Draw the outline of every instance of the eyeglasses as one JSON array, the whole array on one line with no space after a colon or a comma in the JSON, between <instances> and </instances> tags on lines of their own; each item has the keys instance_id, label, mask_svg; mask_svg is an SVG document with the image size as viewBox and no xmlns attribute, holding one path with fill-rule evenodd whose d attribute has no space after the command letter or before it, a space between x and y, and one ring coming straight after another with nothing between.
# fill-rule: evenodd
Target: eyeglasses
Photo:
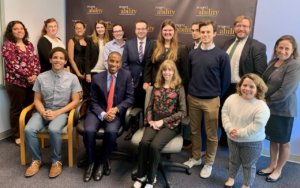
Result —
<instances>
[{"instance_id":1,"label":"eyeglasses","mask_svg":"<svg viewBox=\"0 0 300 188\"><path fill-rule=\"evenodd\" d=\"M249 28L251 26L238 24L234 26L237 28Z\"/></svg>"},{"instance_id":2,"label":"eyeglasses","mask_svg":"<svg viewBox=\"0 0 300 188\"><path fill-rule=\"evenodd\" d=\"M117 31L113 31L113 33L120 33L124 31L121 30L115 30Z\"/></svg>"}]
</instances>

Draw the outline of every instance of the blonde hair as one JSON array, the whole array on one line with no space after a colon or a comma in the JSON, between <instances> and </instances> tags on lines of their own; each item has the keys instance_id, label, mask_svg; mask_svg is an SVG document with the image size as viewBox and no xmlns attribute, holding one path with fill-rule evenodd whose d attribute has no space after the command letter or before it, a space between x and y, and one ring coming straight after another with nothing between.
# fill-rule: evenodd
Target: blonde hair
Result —
<instances>
[{"instance_id":1,"label":"blonde hair","mask_svg":"<svg viewBox=\"0 0 300 188\"><path fill-rule=\"evenodd\" d=\"M174 30L174 35L172 39L171 38L171 42L169 50L166 56L166 59L169 59L174 61L175 62L177 60L178 48L179 47L178 40L177 30L174 23L170 20L164 20L160 28L160 31L158 35L158 39L156 41L156 47L153 53L151 59L153 64L154 63L159 59L162 54L164 54L165 50L164 43L165 45L165 40L162 35L162 31L165 26L171 26Z\"/></svg>"},{"instance_id":2,"label":"blonde hair","mask_svg":"<svg viewBox=\"0 0 300 188\"><path fill-rule=\"evenodd\" d=\"M238 23L243 21L244 19L249 21L250 24L249 25L250 28L252 28L252 20L249 16L241 15L239 16L237 16L234 21L234 25L235 27L237 23L238 25Z\"/></svg>"},{"instance_id":3,"label":"blonde hair","mask_svg":"<svg viewBox=\"0 0 300 188\"><path fill-rule=\"evenodd\" d=\"M103 25L105 28L105 32L103 38L104 45L108 42L109 42L110 39L108 31L108 27L106 22L102 20L97 20L99 21L95 21L97 22L95 23L93 32L91 36L93 43L98 46L99 38L98 34L96 30L96 26L99 24Z\"/></svg>"},{"instance_id":4,"label":"blonde hair","mask_svg":"<svg viewBox=\"0 0 300 188\"><path fill-rule=\"evenodd\" d=\"M253 73L248 73L243 76L240 81L237 85L237 92L240 96L242 95L241 91L241 87L243 83L246 78L251 79L254 83L256 85L257 91L255 98L259 99L260 100L264 100L265 96L266 91L267 93L268 88L266 84L265 83L262 78L257 75Z\"/></svg>"},{"instance_id":5,"label":"blonde hair","mask_svg":"<svg viewBox=\"0 0 300 188\"><path fill-rule=\"evenodd\" d=\"M181 85L182 81L177 69L176 64L171 60L165 60L160 66L157 74L156 77L154 86L157 88L161 88L164 85L165 81L162 72L167 69L173 70L174 74L170 83L170 87L173 89L174 89L178 86Z\"/></svg>"}]
</instances>

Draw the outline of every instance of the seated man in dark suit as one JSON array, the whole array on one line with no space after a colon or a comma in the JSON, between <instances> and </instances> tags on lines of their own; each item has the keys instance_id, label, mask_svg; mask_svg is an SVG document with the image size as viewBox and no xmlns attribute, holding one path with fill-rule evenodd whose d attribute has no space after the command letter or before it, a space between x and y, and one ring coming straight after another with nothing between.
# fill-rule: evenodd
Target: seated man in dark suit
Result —
<instances>
[{"instance_id":1,"label":"seated man in dark suit","mask_svg":"<svg viewBox=\"0 0 300 188\"><path fill-rule=\"evenodd\" d=\"M121 56L120 52L111 52L108 57L108 70L94 75L91 84L91 103L88 110L84 125L85 131L83 137L88 159L88 166L85 171L83 180L86 182L90 180L93 174L94 181L98 181L102 179L103 174L108 175L110 174L110 169L108 159L116 142L118 129L128 107L132 106L134 102L134 91L132 78L130 72L123 69L121 69L122 65ZM96 133L101 127L104 127L105 131L100 158L96 160Z\"/></svg>"}]
</instances>

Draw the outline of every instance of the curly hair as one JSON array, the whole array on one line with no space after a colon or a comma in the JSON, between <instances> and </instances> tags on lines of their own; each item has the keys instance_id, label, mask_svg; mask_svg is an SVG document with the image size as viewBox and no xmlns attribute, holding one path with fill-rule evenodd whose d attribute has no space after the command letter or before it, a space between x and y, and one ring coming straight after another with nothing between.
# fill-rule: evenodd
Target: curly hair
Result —
<instances>
[{"instance_id":1,"label":"curly hair","mask_svg":"<svg viewBox=\"0 0 300 188\"><path fill-rule=\"evenodd\" d=\"M243 76L240 81L237 85L237 92L240 96L242 95L241 91L241 87L245 79L247 78L252 80L256 86L257 90L255 97L256 98L260 100L264 100L265 96L266 91L267 93L268 88L266 84L265 83L262 78L257 75L253 73L248 73Z\"/></svg>"},{"instance_id":2,"label":"curly hair","mask_svg":"<svg viewBox=\"0 0 300 188\"><path fill-rule=\"evenodd\" d=\"M28 45L28 40L29 36L28 31L24 24L20 21L19 20L15 20L10 22L9 22L6 29L4 36L4 40L6 40L16 43L17 41L16 42L16 37L14 36L12 31L14 26L17 24L23 25L22 26L25 32L25 35L23 39L22 40L25 45Z\"/></svg>"},{"instance_id":3,"label":"curly hair","mask_svg":"<svg viewBox=\"0 0 300 188\"><path fill-rule=\"evenodd\" d=\"M164 80L162 72L167 69L173 70L174 74L170 83L170 87L173 89L174 89L178 86L181 85L182 81L177 69L176 64L175 65L174 61L168 59L162 62L164 63L161 64L157 73L154 86L157 88L161 88L164 84L165 80Z\"/></svg>"}]
</instances>

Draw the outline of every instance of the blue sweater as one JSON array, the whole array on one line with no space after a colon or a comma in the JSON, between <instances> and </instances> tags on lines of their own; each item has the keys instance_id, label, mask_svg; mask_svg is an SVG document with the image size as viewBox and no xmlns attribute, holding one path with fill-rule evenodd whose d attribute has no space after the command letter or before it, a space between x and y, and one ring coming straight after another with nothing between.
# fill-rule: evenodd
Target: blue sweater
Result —
<instances>
[{"instance_id":1,"label":"blue sweater","mask_svg":"<svg viewBox=\"0 0 300 188\"><path fill-rule=\"evenodd\" d=\"M229 57L226 52L217 47L212 48L214 49L208 50L203 50L200 48L193 50L189 53L189 61L190 79L188 89L188 93L193 96L201 98L212 98L217 96L222 97L228 88L231 82L230 66L230 62Z\"/></svg>"}]
</instances>

